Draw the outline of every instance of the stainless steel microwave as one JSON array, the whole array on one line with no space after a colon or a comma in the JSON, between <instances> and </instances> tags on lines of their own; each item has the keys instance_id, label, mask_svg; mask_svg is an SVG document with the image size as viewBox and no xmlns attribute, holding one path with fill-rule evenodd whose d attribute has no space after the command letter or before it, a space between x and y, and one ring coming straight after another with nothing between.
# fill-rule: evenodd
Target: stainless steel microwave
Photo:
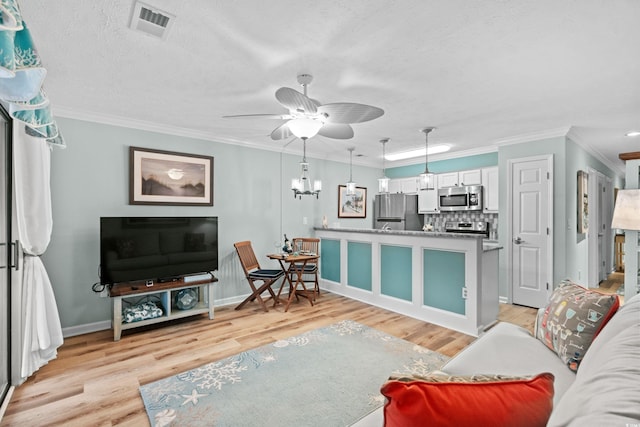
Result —
<instances>
[{"instance_id":1,"label":"stainless steel microwave","mask_svg":"<svg viewBox=\"0 0 640 427\"><path fill-rule=\"evenodd\" d=\"M444 188L438 190L438 202L440 211L481 211L483 208L483 188L480 184L473 186L467 186Z\"/></svg>"}]
</instances>

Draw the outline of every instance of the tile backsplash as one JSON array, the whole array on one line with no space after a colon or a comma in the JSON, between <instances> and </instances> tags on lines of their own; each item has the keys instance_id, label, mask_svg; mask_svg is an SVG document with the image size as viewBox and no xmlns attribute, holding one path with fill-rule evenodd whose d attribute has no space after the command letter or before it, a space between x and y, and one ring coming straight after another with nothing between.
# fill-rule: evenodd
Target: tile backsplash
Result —
<instances>
[{"instance_id":1,"label":"tile backsplash","mask_svg":"<svg viewBox=\"0 0 640 427\"><path fill-rule=\"evenodd\" d=\"M453 221L457 222L462 221L467 221L471 222L480 221L489 223L490 233L490 239L497 240L498 238L498 214L494 213L470 212L459 211L455 212L451 212L434 214L424 214L424 224L432 224L434 231L444 232L444 224L448 221Z\"/></svg>"}]
</instances>

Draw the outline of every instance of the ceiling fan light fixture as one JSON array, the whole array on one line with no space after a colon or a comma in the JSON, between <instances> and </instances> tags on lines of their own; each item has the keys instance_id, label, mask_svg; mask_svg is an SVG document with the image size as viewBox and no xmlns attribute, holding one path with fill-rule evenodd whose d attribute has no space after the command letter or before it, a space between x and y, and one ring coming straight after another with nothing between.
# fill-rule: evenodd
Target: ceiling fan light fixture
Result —
<instances>
[{"instance_id":1,"label":"ceiling fan light fixture","mask_svg":"<svg viewBox=\"0 0 640 427\"><path fill-rule=\"evenodd\" d=\"M308 139L313 137L318 134L323 125L323 124L320 120L304 117L290 120L287 125L292 133L297 137L302 139L304 138Z\"/></svg>"},{"instance_id":2,"label":"ceiling fan light fixture","mask_svg":"<svg viewBox=\"0 0 640 427\"><path fill-rule=\"evenodd\" d=\"M420 130L425 134L425 171L419 175L419 186L420 190L433 190L435 187L435 175L428 170L428 155L429 151L428 144L428 134L436 128L432 127L426 127Z\"/></svg>"}]
</instances>

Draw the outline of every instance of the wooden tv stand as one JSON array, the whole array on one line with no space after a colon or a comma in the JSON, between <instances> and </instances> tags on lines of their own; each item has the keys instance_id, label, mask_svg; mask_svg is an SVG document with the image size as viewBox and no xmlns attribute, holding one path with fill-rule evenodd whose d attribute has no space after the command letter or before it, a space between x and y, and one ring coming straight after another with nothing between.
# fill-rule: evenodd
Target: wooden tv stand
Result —
<instances>
[{"instance_id":1,"label":"wooden tv stand","mask_svg":"<svg viewBox=\"0 0 640 427\"><path fill-rule=\"evenodd\" d=\"M164 282L153 281L151 286L147 286L146 281L117 283L110 288L110 296L113 302L113 319L114 341L120 340L122 330L130 329L205 313L209 313L209 319L214 319L213 284L219 280L212 275L210 279L189 282L185 282L183 278L174 281ZM134 301L150 295L158 295L164 312L160 317L128 323L123 323L122 310L124 300ZM179 290L188 288L198 288L199 300L193 308L182 310L175 308L173 303L175 295Z\"/></svg>"}]
</instances>

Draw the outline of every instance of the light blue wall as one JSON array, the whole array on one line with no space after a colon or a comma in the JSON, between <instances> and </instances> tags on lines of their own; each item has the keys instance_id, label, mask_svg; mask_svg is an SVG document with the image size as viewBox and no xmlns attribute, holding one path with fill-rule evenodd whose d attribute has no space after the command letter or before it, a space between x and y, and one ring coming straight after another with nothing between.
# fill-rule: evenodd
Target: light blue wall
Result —
<instances>
[{"instance_id":1,"label":"light blue wall","mask_svg":"<svg viewBox=\"0 0 640 427\"><path fill-rule=\"evenodd\" d=\"M494 166L498 165L498 152L493 152L477 155L458 158L435 161L429 161L429 171L433 173L441 173L473 169ZM425 168L424 164L418 164L386 169L385 172L389 178L399 178L416 176L424 172Z\"/></svg>"},{"instance_id":2,"label":"light blue wall","mask_svg":"<svg viewBox=\"0 0 640 427\"><path fill-rule=\"evenodd\" d=\"M587 172L589 168L595 169L604 175L612 179L612 183L616 182L616 174L610 169L569 138L567 139L566 148L567 158L565 171L566 175L567 212L569 225L567 229L567 260L566 277L586 286L591 285L586 282L588 267L588 238L586 234L577 233L577 171L582 170ZM613 205L613 191L608 196L607 203ZM596 206L592 202L590 206Z\"/></svg>"},{"instance_id":3,"label":"light blue wall","mask_svg":"<svg viewBox=\"0 0 640 427\"><path fill-rule=\"evenodd\" d=\"M313 226L320 226L323 214L332 226L372 228L372 205L380 169L353 165L353 175L358 185L368 188L367 219L337 218L337 189L349 177L348 155L345 149L345 164L309 158L311 175L322 179L324 187L319 199L312 198L294 199L290 187L291 178L299 175L301 157L202 140L63 118L57 118L68 146L67 150L54 150L52 157L52 192L54 225L51 244L42 258L49 272L64 328L111 320L110 300L93 293L90 286L98 280L99 248L99 217L104 216L193 216L214 215L219 217L219 243L220 267L214 296L217 301L233 300L249 291L233 250L233 242L250 239L259 257L274 250L274 241L281 241L283 232L290 237L313 235ZM436 173L499 165L500 193L506 189L507 160L551 153L554 157L554 282L569 276L579 269L584 269L583 253L575 234L575 171L591 166L607 174L606 169L574 143L561 137L502 147L495 153L429 163L429 169ZM214 207L134 206L128 204L128 146L133 146L214 156ZM500 252L500 296L507 296L509 280L506 269L505 251ZM390 177L412 176L422 172L423 166L388 169ZM506 197L500 197L499 236L506 236ZM263 266L278 267L264 258Z\"/></svg>"},{"instance_id":4,"label":"light blue wall","mask_svg":"<svg viewBox=\"0 0 640 427\"><path fill-rule=\"evenodd\" d=\"M286 232L289 238L313 234L313 227L321 225L322 216L326 214L330 224L338 223L343 227L371 228L372 215L370 210L366 219L337 218L337 189L349 176L348 153L345 149L345 164L309 158L311 175L322 179L324 187L319 199L312 198L294 199L290 187L291 178L299 175L302 150L300 145L300 156L284 155L278 152L251 149L238 146L63 118L58 118L58 123L65 136L67 150L53 150L51 185L54 224L51 242L47 251L42 257L50 276L58 305L63 328L110 320L110 299L100 297L91 290L91 285L98 281L99 249L99 217L104 216L201 216L210 215L219 217L219 280L215 290L215 300L229 299L248 293L249 288L241 272L233 247L235 241L252 240L255 252L266 267L271 263L260 256L274 251L274 241L282 241L282 234ZM134 146L188 153L214 156L214 207L144 206L128 204L129 146ZM368 187L370 201L376 189L380 170L353 165L353 175L358 185ZM307 217L307 225L303 225L303 217Z\"/></svg>"}]
</instances>

